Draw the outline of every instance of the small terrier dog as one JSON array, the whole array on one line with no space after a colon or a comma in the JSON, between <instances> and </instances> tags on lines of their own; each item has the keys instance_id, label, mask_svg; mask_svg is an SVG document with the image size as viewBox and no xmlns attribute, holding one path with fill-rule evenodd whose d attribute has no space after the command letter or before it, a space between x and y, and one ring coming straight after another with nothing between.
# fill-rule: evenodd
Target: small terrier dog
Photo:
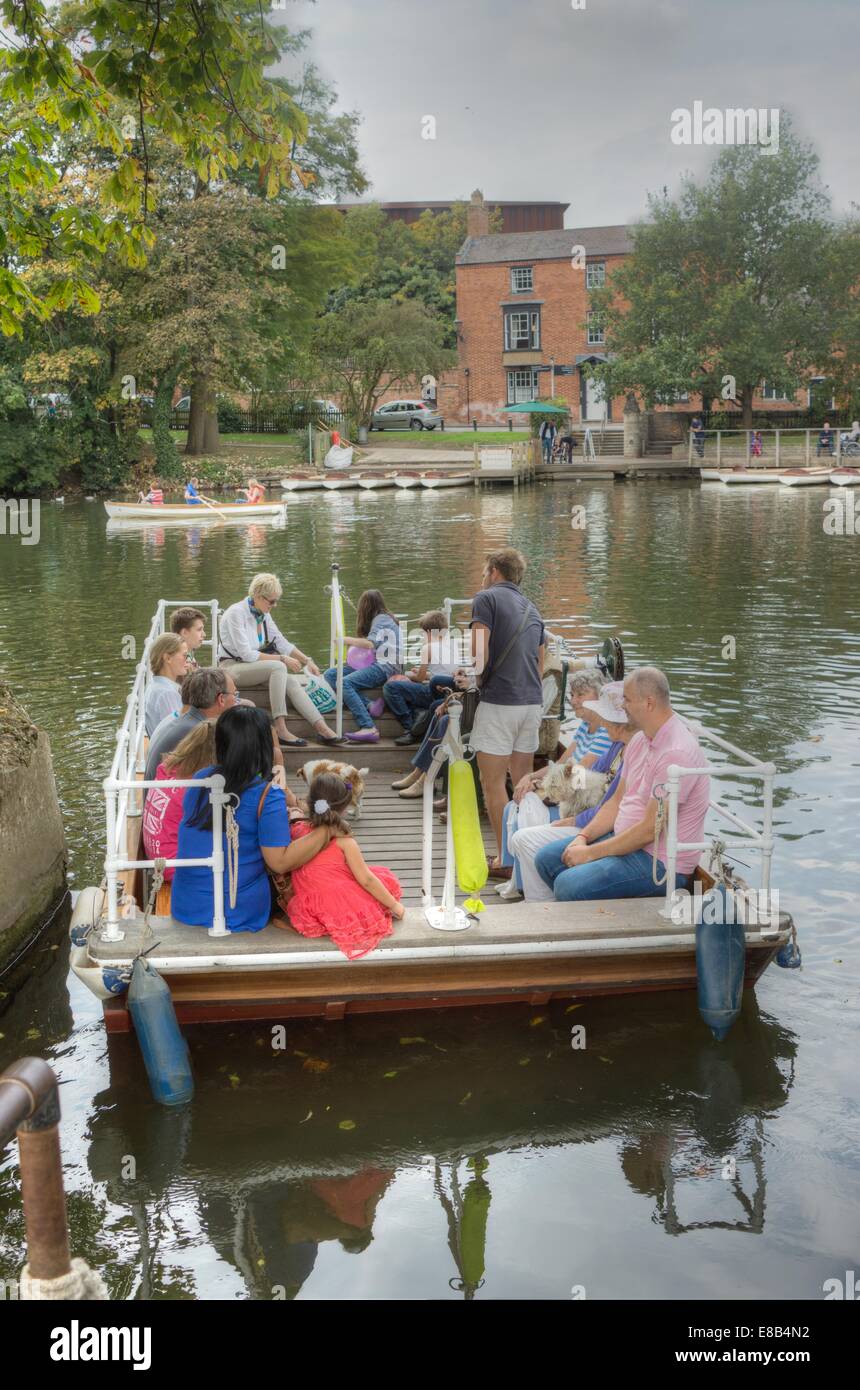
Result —
<instances>
[{"instance_id":1,"label":"small terrier dog","mask_svg":"<svg viewBox=\"0 0 860 1390\"><path fill-rule=\"evenodd\" d=\"M562 818L573 816L598 805L603 798L607 784L606 774L587 769L569 760L563 763L550 762L545 776L538 789L538 794L544 801L558 804Z\"/></svg>"},{"instance_id":2,"label":"small terrier dog","mask_svg":"<svg viewBox=\"0 0 860 1390\"><path fill-rule=\"evenodd\" d=\"M309 788L314 777L319 774L329 773L337 776L346 782L351 792L351 802L346 814L353 811L357 819L362 814L362 800L365 789L364 778L369 774L369 768L358 769L350 764L324 759L317 759L306 762L299 770L298 774Z\"/></svg>"}]
</instances>

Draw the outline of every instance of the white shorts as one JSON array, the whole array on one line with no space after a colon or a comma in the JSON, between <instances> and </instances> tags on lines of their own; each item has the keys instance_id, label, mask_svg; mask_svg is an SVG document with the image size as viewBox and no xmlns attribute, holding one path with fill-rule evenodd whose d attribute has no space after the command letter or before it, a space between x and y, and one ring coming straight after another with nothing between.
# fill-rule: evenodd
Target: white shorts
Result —
<instances>
[{"instance_id":1,"label":"white shorts","mask_svg":"<svg viewBox=\"0 0 860 1390\"><path fill-rule=\"evenodd\" d=\"M469 741L471 750L501 756L509 756L514 752L532 754L536 752L539 744L540 726L543 712L541 704L522 706L514 706L495 704L481 700L478 704L473 726Z\"/></svg>"}]
</instances>

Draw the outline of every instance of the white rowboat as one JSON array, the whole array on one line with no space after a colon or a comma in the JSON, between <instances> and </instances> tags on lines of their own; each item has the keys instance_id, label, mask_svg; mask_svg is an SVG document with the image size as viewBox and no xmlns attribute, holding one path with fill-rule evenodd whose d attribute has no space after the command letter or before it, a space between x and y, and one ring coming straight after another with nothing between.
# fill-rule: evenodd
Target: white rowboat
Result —
<instances>
[{"instance_id":1,"label":"white rowboat","mask_svg":"<svg viewBox=\"0 0 860 1390\"><path fill-rule=\"evenodd\" d=\"M286 505L282 501L274 503L250 504L220 503L211 506L184 503L156 505L141 503L104 502L108 517L114 520L144 520L157 524L169 520L178 520L197 524L202 522L228 519L237 521L254 520L270 517L285 517Z\"/></svg>"},{"instance_id":2,"label":"white rowboat","mask_svg":"<svg viewBox=\"0 0 860 1390\"><path fill-rule=\"evenodd\" d=\"M467 486L471 485L473 481L472 475L466 474L440 475L425 475L420 478L421 487L433 490L448 487Z\"/></svg>"},{"instance_id":3,"label":"white rowboat","mask_svg":"<svg viewBox=\"0 0 860 1390\"><path fill-rule=\"evenodd\" d=\"M410 489L420 486L420 477L416 474L410 474L399 474L395 475L394 480L396 487L403 489Z\"/></svg>"},{"instance_id":4,"label":"white rowboat","mask_svg":"<svg viewBox=\"0 0 860 1390\"><path fill-rule=\"evenodd\" d=\"M374 490L391 487L395 485L395 478L391 475L369 475L359 479L359 485L362 489L369 490Z\"/></svg>"},{"instance_id":5,"label":"white rowboat","mask_svg":"<svg viewBox=\"0 0 860 1390\"><path fill-rule=\"evenodd\" d=\"M844 487L849 486L856 486L860 485L860 468L852 468L847 467L830 471L829 476L829 480L831 484Z\"/></svg>"},{"instance_id":6,"label":"white rowboat","mask_svg":"<svg viewBox=\"0 0 860 1390\"><path fill-rule=\"evenodd\" d=\"M826 468L800 468L783 472L780 477L782 485L794 487L827 484L830 480L830 470Z\"/></svg>"},{"instance_id":7,"label":"white rowboat","mask_svg":"<svg viewBox=\"0 0 860 1390\"><path fill-rule=\"evenodd\" d=\"M333 492L343 490L359 488L359 479L357 475L341 475L335 474L324 479L323 483L323 487L326 491Z\"/></svg>"},{"instance_id":8,"label":"white rowboat","mask_svg":"<svg viewBox=\"0 0 860 1390\"><path fill-rule=\"evenodd\" d=\"M321 490L324 481L322 476L296 475L297 476L282 478L281 483L282 489L288 493L307 490Z\"/></svg>"},{"instance_id":9,"label":"white rowboat","mask_svg":"<svg viewBox=\"0 0 860 1390\"><path fill-rule=\"evenodd\" d=\"M737 468L729 470L721 470L719 474L720 480L727 484L751 484L760 483L775 484L780 482L782 477L781 473L774 469Z\"/></svg>"}]
</instances>

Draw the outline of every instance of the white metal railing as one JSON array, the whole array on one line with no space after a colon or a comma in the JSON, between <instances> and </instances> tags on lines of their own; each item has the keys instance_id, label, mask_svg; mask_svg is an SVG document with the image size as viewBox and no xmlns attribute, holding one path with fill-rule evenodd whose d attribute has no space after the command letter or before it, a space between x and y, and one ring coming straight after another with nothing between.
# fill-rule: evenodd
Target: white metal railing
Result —
<instances>
[{"instance_id":1,"label":"white metal railing","mask_svg":"<svg viewBox=\"0 0 860 1390\"><path fill-rule=\"evenodd\" d=\"M802 461L805 467L811 465L821 454L819 439L820 429L786 427L782 428L756 429L708 429L688 432L688 461L692 465L705 463L718 468L743 460L758 468L776 470ZM843 435L850 434L850 427L833 425L831 433L832 451L824 451L824 457L840 464L845 449ZM761 436L762 454L753 454L753 437L756 433Z\"/></svg>"},{"instance_id":2,"label":"white metal railing","mask_svg":"<svg viewBox=\"0 0 860 1390\"><path fill-rule=\"evenodd\" d=\"M666 903L660 914L671 918L673 909L684 894L675 888L677 854L683 851L712 849L712 843L707 840L692 842L678 840L678 809L681 778L697 776L751 778L762 782L762 823L760 829L750 824L716 800L709 799L709 809L742 833L740 838L720 840L725 849L738 848L761 853L761 894L769 902L773 847L773 787L776 770L774 763L759 760L721 737L697 721L683 719L699 740L712 743L738 760L734 763L708 764L698 767L686 767L672 763L667 768L668 807L665 856L666 880Z\"/></svg>"},{"instance_id":3,"label":"white metal railing","mask_svg":"<svg viewBox=\"0 0 860 1390\"><path fill-rule=\"evenodd\" d=\"M461 705L455 700L449 707L447 730L434 751L431 764L424 781L422 808L422 905L426 919L431 927L445 931L458 931L466 929L470 924L468 916L455 902L456 867L453 836L453 818L451 804L451 779L448 780L448 812L446 826L445 876L441 901L437 906L432 890L433 808L435 779L445 759L451 762L464 757L464 749L460 734Z\"/></svg>"},{"instance_id":4,"label":"white metal railing","mask_svg":"<svg viewBox=\"0 0 860 1390\"><path fill-rule=\"evenodd\" d=\"M342 738L343 726L343 671L345 655L344 646L345 631L343 612L343 600L339 583L339 565L334 561L331 566L332 583L328 588L330 596L330 634L329 667L336 666L336 715L335 730L338 738Z\"/></svg>"},{"instance_id":5,"label":"white metal railing","mask_svg":"<svg viewBox=\"0 0 860 1390\"><path fill-rule=\"evenodd\" d=\"M106 801L106 857L105 861L107 925L102 935L105 941L118 941L124 937L120 929L120 875L130 869L152 867L151 860L129 860L127 847L128 819L142 814L143 791L154 784L138 780L144 769L145 707L152 676L149 659L152 645L164 631L166 613L171 609L190 606L210 610L212 636L203 643L212 647L214 664L217 656L219 600L179 600L163 599L158 602L135 674L123 722L116 735L116 747L109 774L103 783ZM223 911L223 848L220 835L221 809L213 800L213 824L217 812L219 831L212 859L167 862L171 865L213 865L220 856L221 870L215 881L215 916L210 935L226 935ZM224 778L216 777L195 782L165 781L157 784L162 787L198 785L209 786L214 795Z\"/></svg>"}]
</instances>

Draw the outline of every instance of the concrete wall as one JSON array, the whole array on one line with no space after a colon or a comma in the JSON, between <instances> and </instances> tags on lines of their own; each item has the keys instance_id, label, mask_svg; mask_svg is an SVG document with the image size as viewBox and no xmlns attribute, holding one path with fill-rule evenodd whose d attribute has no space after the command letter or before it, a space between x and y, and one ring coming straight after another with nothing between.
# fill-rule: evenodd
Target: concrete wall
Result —
<instances>
[{"instance_id":1,"label":"concrete wall","mask_svg":"<svg viewBox=\"0 0 860 1390\"><path fill-rule=\"evenodd\" d=\"M66 854L62 819L57 796L48 736L34 727L5 684L0 681L0 966L26 944L66 888Z\"/></svg>"}]
</instances>

